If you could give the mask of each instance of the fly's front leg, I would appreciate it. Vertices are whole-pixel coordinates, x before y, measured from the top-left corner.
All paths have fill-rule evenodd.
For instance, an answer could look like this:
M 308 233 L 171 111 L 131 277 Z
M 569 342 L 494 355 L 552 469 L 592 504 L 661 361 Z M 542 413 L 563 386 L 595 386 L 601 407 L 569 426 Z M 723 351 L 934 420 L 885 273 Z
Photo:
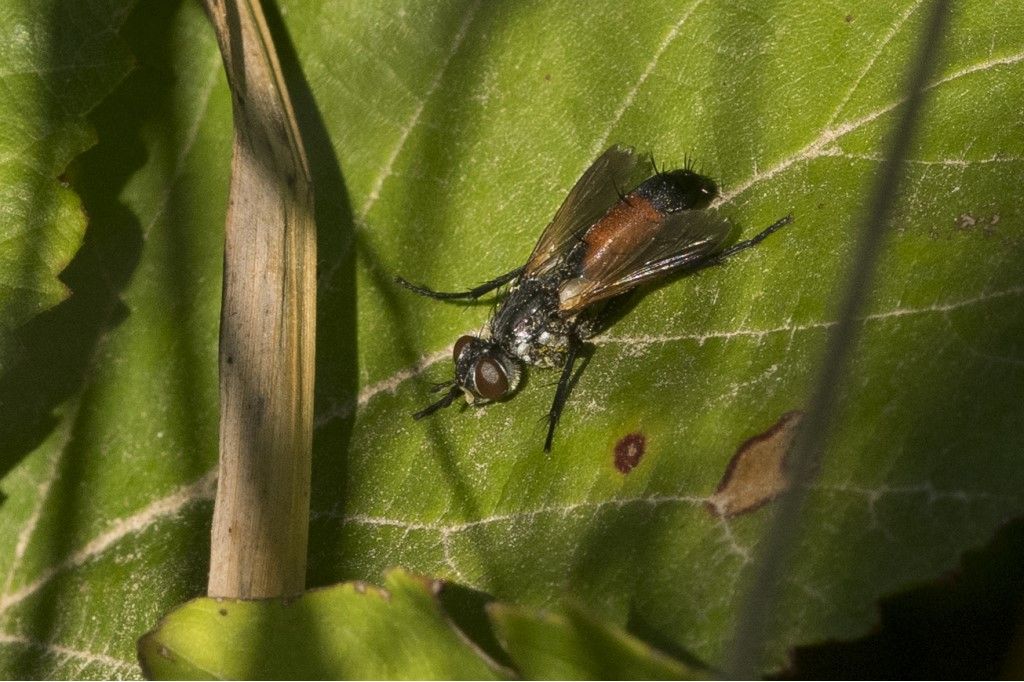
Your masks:
M 544 448 L 544 452 L 550 452 L 553 440 L 554 432 L 564 406 L 568 398 L 574 363 L 582 346 L 582 344 L 574 334 L 570 338 L 568 350 L 552 406 L 549 411 L 548 420 L 548 430 Z
M 394 279 L 398 284 L 420 295 L 440 300 L 473 300 L 509 282 L 519 276 L 523 271 L 525 266 L 522 266 L 469 290 L 460 292 L 440 292 L 421 286 L 413 284 L 399 276 Z

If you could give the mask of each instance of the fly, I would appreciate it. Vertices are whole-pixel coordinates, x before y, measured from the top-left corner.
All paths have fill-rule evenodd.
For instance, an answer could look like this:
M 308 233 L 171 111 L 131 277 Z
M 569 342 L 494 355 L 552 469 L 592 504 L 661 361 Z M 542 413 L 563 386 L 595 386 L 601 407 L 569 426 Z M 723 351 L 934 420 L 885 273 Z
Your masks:
M 480 336 L 461 336 L 453 345 L 454 380 L 437 385 L 446 395 L 413 415 L 416 420 L 427 416 L 465 396 L 469 404 L 480 405 L 510 397 L 520 384 L 524 364 L 562 370 L 550 411 L 544 450 L 550 452 L 556 426 L 567 399 L 574 364 L 588 339 L 603 330 L 609 302 L 640 285 L 665 276 L 720 264 L 738 252 L 750 248 L 793 220 L 786 215 L 750 239 L 726 247 L 732 225 L 722 217 L 705 209 L 718 194 L 715 182 L 689 168 L 658 172 L 650 158 L 639 156 L 631 149 L 615 146 L 604 152 L 581 176 L 538 241 L 525 264 L 465 292 L 440 292 L 397 278 L 399 284 L 423 296 L 441 300 L 473 300 L 508 283 L 508 289 Z M 635 187 L 624 195 L 623 187 Z

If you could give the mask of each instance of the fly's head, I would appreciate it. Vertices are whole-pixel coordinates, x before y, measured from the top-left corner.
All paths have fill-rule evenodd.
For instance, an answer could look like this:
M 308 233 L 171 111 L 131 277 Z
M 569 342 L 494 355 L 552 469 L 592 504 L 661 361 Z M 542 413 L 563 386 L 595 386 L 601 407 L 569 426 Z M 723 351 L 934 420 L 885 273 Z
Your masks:
M 454 345 L 453 358 L 455 369 L 455 380 L 438 385 L 436 390 L 447 390 L 446 394 L 439 400 L 413 415 L 417 419 L 427 416 L 440 409 L 451 405 L 460 395 L 464 395 L 469 404 L 478 405 L 500 400 L 512 394 L 518 386 L 521 378 L 521 368 L 519 363 L 510 357 L 492 340 L 467 335 L 459 338 Z
M 453 347 L 453 359 L 455 367 L 455 384 L 465 395 L 468 403 L 476 405 L 504 399 L 517 389 L 521 376 L 520 364 L 510 357 L 492 340 L 467 335 L 459 338 Z

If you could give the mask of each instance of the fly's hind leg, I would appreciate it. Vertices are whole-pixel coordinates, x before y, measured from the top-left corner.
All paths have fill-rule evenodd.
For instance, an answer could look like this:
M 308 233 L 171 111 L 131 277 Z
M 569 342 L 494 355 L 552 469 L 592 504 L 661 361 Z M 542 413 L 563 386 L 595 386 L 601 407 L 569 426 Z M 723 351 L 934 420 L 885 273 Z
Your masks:
M 710 267 L 725 264 L 728 258 L 739 252 L 756 246 L 770 235 L 793 221 L 793 216 L 788 214 L 749 239 L 738 242 L 726 249 L 686 267 L 685 272 L 692 273 Z
M 787 215 L 766 228 L 752 238 L 737 243 L 717 254 L 715 260 L 720 262 L 736 253 L 755 246 L 777 230 L 789 224 L 793 221 L 792 215 Z
M 421 286 L 413 284 L 399 276 L 394 279 L 400 285 L 422 296 L 440 300 L 474 300 L 487 293 L 494 290 L 516 278 L 523 272 L 525 265 L 511 271 L 471 289 L 466 291 L 456 292 L 440 292 Z
M 548 430 L 544 448 L 544 452 L 550 452 L 556 427 L 565 404 L 567 400 L 572 381 L 573 369 L 575 361 L 578 356 L 583 344 L 573 335 L 570 339 L 568 350 L 553 402 L 548 415 Z

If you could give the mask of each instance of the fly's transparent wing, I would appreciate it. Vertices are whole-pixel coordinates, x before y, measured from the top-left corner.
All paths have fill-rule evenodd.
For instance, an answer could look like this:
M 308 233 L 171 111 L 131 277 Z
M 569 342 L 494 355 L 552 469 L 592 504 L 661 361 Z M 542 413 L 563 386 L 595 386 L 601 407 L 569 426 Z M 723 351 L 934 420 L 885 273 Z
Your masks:
M 601 244 L 601 248 L 584 258 L 583 269 L 579 276 L 564 283 L 560 289 L 560 311 L 566 314 L 573 314 L 594 303 L 618 295 L 644 283 L 696 264 L 713 255 L 723 247 L 731 230 L 730 223 L 714 211 L 681 211 L 663 218 L 632 225 L 628 231 L 622 230 Z
M 619 200 L 620 193 L 625 193 L 638 181 L 644 179 L 653 173 L 653 165 L 648 158 L 641 158 L 632 149 L 614 146 L 604 152 L 584 173 L 576 183 L 539 239 L 525 267 L 524 274 L 531 275 L 543 271 L 560 256 L 567 252 L 585 231 L 602 217 L 610 207 Z

